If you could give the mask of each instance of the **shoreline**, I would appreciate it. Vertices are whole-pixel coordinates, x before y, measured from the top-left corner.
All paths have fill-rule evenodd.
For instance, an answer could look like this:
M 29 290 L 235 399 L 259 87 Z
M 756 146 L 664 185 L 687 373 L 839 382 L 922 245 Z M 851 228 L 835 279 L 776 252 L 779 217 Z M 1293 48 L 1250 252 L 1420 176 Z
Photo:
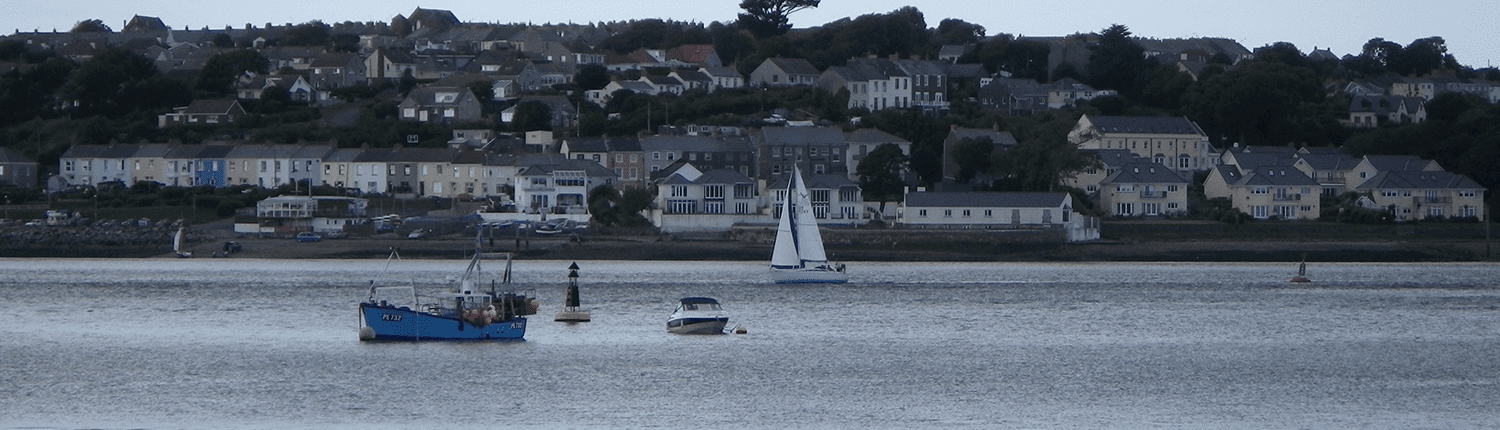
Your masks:
M 829 244 L 826 251 L 836 261 L 955 262 L 1294 262 L 1304 260 L 1314 262 L 1497 262 L 1485 241 L 1221 241 L 1150 241 L 1074 243 L 1069 244 L 961 242 L 908 243 L 904 246 L 859 244 Z M 738 240 L 674 240 L 666 236 L 584 236 L 580 241 L 552 238 L 532 239 L 518 247 L 514 241 L 482 242 L 480 251 L 512 253 L 517 259 L 738 261 L 768 261 L 772 244 Z M 306 243 L 284 238 L 227 238 L 242 245 L 242 251 L 220 256 L 222 240 L 198 242 L 189 246 L 194 258 L 321 259 L 381 259 L 395 249 L 405 258 L 465 259 L 476 250 L 472 239 L 444 238 L 416 240 L 392 237 L 331 239 Z M 0 246 L 0 258 L 177 258 L 166 244 L 122 245 L 55 245 L 19 244 Z

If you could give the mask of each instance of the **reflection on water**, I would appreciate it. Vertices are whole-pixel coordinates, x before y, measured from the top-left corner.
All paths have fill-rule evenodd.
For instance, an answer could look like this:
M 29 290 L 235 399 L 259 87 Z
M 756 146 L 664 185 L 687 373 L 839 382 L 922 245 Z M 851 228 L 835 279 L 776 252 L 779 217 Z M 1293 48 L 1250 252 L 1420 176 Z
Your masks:
M 177 260 L 0 260 L 0 388 L 0 428 L 409 427 L 462 424 L 510 427 L 624 428 L 693 426 L 747 428 L 1165 428 L 1476 428 L 1499 422 L 1500 354 L 1500 266 L 1469 264 L 1319 264 L 1308 267 L 1312 285 L 1288 284 L 1296 265 L 1236 264 L 1088 264 L 854 263 L 849 285 L 785 286 L 769 283 L 762 263 L 579 261 L 583 306 L 592 310 L 593 322 L 569 325 L 549 321 L 561 307 L 569 261 L 516 261 L 516 279 L 544 300 L 523 343 L 373 343 L 357 341 L 355 305 L 375 276 L 434 286 L 463 271 L 465 260 L 386 261 Z M 683 336 L 666 334 L 665 321 L 675 299 L 686 296 L 718 297 L 745 335 Z

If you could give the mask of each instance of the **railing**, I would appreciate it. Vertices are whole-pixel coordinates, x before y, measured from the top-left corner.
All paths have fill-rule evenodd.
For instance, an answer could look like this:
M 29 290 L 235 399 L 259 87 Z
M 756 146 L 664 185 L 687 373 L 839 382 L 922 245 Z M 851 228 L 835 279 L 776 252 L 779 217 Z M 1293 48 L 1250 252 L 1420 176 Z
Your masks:
M 1273 197 L 1274 201 L 1301 201 L 1301 194 L 1287 194 L 1285 195 L 1277 195 Z
M 1140 198 L 1145 199 L 1161 199 L 1167 197 L 1167 191 L 1140 191 Z

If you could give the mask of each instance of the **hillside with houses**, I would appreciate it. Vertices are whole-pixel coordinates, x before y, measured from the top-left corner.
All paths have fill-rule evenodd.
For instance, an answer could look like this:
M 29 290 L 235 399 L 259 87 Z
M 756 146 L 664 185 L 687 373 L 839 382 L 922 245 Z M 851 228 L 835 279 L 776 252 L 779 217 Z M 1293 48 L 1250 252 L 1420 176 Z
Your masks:
M 1097 241 L 1103 223 L 1132 219 L 1194 220 L 1230 223 L 1458 223 L 1487 221 L 1487 191 L 1499 185 L 1500 70 L 1467 68 L 1445 54 L 1441 38 L 1420 39 L 1405 47 L 1376 38 L 1362 52 L 1344 55 L 1280 44 L 1250 49 L 1219 38 L 1153 39 L 1134 36 L 1124 25 L 1062 37 L 1013 37 L 950 18 L 930 29 L 917 9 L 910 8 L 771 35 L 721 23 L 633 22 L 534 25 L 463 22 L 450 11 L 420 8 L 384 22 L 175 29 L 155 17 L 135 16 L 115 31 L 98 20 L 83 21 L 72 32 L 16 33 L 0 39 L 0 177 L 7 206 L 33 207 L 55 195 L 92 196 L 162 188 L 289 190 L 301 212 L 224 199 L 219 212 L 257 219 L 237 232 L 265 234 L 340 233 L 390 210 L 344 199 L 442 200 L 477 203 L 484 222 L 567 219 L 607 226 L 650 226 L 665 234 L 709 235 L 774 224 L 792 172 L 807 180 L 818 221 L 825 226 L 1038 233 L 1060 242 Z M 343 209 L 316 216 L 320 200 Z M 141 199 L 108 199 L 124 206 Z

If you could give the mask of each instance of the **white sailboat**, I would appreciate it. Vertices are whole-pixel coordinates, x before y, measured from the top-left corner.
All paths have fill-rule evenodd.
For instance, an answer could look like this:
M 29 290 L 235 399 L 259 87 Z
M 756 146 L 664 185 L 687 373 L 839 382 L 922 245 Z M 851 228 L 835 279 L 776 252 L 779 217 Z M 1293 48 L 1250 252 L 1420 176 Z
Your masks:
M 800 170 L 794 167 L 787 189 L 786 197 L 783 202 L 776 240 L 771 261 L 771 274 L 776 283 L 845 283 L 848 278 L 843 264 L 831 264 L 827 259 L 817 222 L 812 210 L 810 194 L 800 174 Z
M 183 248 L 185 232 L 185 226 L 180 226 L 175 235 L 173 243 L 173 252 L 179 257 L 184 258 L 188 258 L 192 256 L 191 252 L 184 251 Z

